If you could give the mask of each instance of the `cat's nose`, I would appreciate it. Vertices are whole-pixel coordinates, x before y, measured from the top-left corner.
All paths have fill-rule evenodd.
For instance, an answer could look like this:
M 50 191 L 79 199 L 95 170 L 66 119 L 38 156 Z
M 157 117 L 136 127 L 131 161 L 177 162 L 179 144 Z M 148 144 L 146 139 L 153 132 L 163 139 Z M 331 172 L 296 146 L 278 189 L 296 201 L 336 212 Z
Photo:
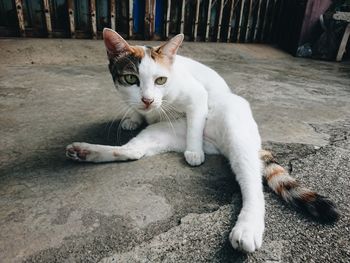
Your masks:
M 144 104 L 145 104 L 147 108 L 154 102 L 154 99 L 149 99 L 142 97 L 142 99 L 141 99 Z

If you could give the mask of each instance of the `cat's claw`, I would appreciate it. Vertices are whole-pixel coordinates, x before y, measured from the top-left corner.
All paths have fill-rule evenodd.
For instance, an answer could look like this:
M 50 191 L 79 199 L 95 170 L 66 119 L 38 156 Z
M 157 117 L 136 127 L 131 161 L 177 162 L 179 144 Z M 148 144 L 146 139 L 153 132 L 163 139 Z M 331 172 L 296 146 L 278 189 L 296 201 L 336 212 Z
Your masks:
M 264 227 L 264 223 L 260 224 L 255 222 L 251 222 L 247 221 L 248 222 L 238 222 L 232 230 L 229 236 L 229 239 L 234 249 L 240 250 L 244 252 L 249 253 L 253 252 L 257 250 L 261 247 L 263 238 Z
M 196 151 L 185 151 L 184 155 L 187 163 L 192 166 L 198 166 L 202 164 L 204 162 L 205 158 L 204 152 L 202 151 L 194 152 Z
M 135 130 L 140 127 L 141 123 L 141 122 L 136 121 L 129 119 L 131 118 L 127 118 L 123 120 L 121 124 L 122 129 L 127 130 Z

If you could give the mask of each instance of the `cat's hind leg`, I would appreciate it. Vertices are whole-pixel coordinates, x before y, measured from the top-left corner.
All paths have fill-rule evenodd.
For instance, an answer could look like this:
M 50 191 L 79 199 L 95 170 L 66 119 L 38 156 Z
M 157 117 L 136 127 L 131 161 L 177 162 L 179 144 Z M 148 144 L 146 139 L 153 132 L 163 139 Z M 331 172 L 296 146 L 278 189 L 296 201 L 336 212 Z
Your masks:
M 176 152 L 183 152 L 186 147 L 186 124 L 184 118 L 173 122 L 171 127 L 168 122 L 161 122 L 150 125 L 140 132 L 136 137 L 132 139 L 126 144 L 122 146 L 113 146 L 101 145 L 77 142 L 71 144 L 66 147 L 66 156 L 74 161 L 99 163 L 104 162 L 135 160 L 142 158 L 144 156 L 150 156 L 165 152 L 175 151 Z
M 233 247 L 247 252 L 253 252 L 261 247 L 263 238 L 265 206 L 262 183 L 262 164 L 259 158 L 259 151 L 261 148 L 261 142 L 257 126 L 252 116 L 249 105 L 245 100 L 232 94 L 221 98 L 209 112 L 206 131 L 210 137 L 215 139 L 221 152 L 229 161 L 238 183 L 241 189 L 242 197 L 242 208 L 236 223 L 229 236 L 230 241 Z

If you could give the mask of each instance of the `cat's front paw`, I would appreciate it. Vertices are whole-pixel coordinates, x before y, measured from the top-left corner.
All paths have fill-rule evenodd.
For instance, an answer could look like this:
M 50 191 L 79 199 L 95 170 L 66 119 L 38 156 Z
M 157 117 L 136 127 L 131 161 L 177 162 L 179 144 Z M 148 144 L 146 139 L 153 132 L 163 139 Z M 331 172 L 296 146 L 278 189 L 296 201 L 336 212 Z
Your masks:
M 91 162 L 97 159 L 99 153 L 93 149 L 93 145 L 86 143 L 82 143 L 76 142 L 71 144 L 66 147 L 66 156 L 70 159 L 74 161 L 85 162 Z
M 185 151 L 184 155 L 187 163 L 192 166 L 197 166 L 201 165 L 204 161 L 205 160 L 205 156 L 203 151 Z
M 237 249 L 249 253 L 253 252 L 257 250 L 261 247 L 263 238 L 264 226 L 264 221 L 258 223 L 257 220 L 248 220 L 246 221 L 242 220 L 238 220 L 238 221 L 232 230 L 229 236 L 229 239 L 234 249 Z
M 140 121 L 135 121 L 129 118 L 127 118 L 123 120 L 121 124 L 122 129 L 127 130 L 135 130 L 140 127 L 141 123 Z

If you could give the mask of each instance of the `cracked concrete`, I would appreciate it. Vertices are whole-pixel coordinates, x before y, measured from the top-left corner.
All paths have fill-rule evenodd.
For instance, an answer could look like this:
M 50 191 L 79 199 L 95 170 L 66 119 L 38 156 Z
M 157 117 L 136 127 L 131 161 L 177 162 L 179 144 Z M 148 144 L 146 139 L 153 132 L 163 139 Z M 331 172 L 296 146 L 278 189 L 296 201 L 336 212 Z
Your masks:
M 227 81 L 234 91 L 250 101 L 266 148 L 272 149 L 281 163 L 289 168 L 298 180 L 335 201 L 342 215 L 337 225 L 319 225 L 287 206 L 266 188 L 266 229 L 263 246 L 259 252 L 247 255 L 233 250 L 228 243 L 227 236 L 235 221 L 240 208 L 240 193 L 226 161 L 221 156 L 208 156 L 204 165 L 196 168 L 187 166 L 181 154 L 168 153 L 138 161 L 97 165 L 72 163 L 64 159 L 64 146 L 74 141 L 110 144 L 123 144 L 138 132 L 118 131 L 118 120 L 122 113 L 107 68 L 104 48 L 101 41 L 80 40 L 0 39 L 0 134 L 0 262 L 97 262 L 101 261 L 132 262 L 347 262 L 350 257 L 350 213 L 349 209 L 350 193 L 349 177 L 350 167 L 350 64 L 307 60 L 294 58 L 269 46 L 252 45 L 185 43 L 180 53 L 194 58 L 216 69 Z

